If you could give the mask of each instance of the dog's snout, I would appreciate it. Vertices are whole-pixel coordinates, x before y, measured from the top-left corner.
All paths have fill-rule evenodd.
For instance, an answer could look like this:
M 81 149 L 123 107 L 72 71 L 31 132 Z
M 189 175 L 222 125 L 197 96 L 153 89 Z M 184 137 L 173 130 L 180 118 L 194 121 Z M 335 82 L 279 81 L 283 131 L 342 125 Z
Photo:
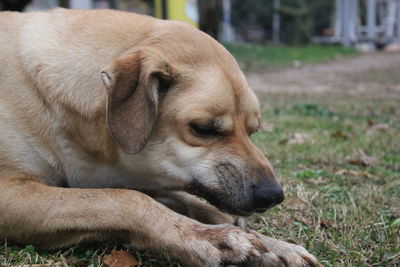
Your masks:
M 263 183 L 256 186 L 255 185 L 254 192 L 254 206 L 259 210 L 264 210 L 272 207 L 280 203 L 284 200 L 284 194 L 282 190 L 282 189 L 278 183 Z

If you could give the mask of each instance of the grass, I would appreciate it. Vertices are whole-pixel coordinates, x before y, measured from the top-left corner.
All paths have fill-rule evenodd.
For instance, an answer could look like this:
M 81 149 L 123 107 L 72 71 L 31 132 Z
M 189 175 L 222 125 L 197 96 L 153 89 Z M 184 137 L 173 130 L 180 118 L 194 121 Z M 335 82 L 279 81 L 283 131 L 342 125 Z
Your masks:
M 274 70 L 294 65 L 295 66 L 300 66 L 305 64 L 326 62 L 327 61 L 346 56 L 354 55 L 358 53 L 353 49 L 344 48 L 340 46 L 326 45 L 312 45 L 295 47 L 287 46 L 247 44 L 225 44 L 226 48 L 238 59 L 242 68 L 247 71 Z
M 271 162 L 280 176 L 287 200 L 282 204 L 261 215 L 253 215 L 249 221 L 250 227 L 269 236 L 303 245 L 320 260 L 324 266 L 340 267 L 355 266 L 400 266 L 400 107 L 397 100 L 378 92 L 371 94 L 350 94 L 342 93 L 289 95 L 285 94 L 271 94 L 261 98 L 263 120 L 265 124 L 263 130 L 253 136 L 253 140 L 262 150 Z M 66 261 L 69 266 L 101 266 L 100 256 L 109 253 L 114 245 L 98 244 L 79 245 L 60 251 L 42 251 L 30 245 L 24 247 L 0 245 L 0 266 L 43 264 Z M 180 266 L 162 255 L 152 255 L 147 253 L 131 252 L 142 262 L 142 266 Z M 366 155 L 377 158 L 378 162 L 368 167 L 350 163 L 348 159 L 354 159 L 361 148 Z M 372 75 L 351 77 L 355 82 L 380 81 L 381 75 L 377 72 L 376 78 Z M 280 60 L 276 60 L 278 66 L 289 64 L 294 57 L 286 55 Z M 385 72 L 385 78 L 381 81 L 393 80 L 397 83 L 398 75 L 390 75 Z M 313 58 L 302 55 L 304 61 L 313 62 Z M 288 48 L 276 47 L 282 55 Z M 334 55 L 336 47 L 328 55 Z M 298 48 L 305 51 L 310 48 Z
M 388 99 L 379 101 L 365 97 L 333 96 L 310 96 L 290 97 L 277 95 L 264 100 L 264 120 L 273 125 L 273 130 L 259 132 L 254 138 L 256 143 L 261 147 L 280 174 L 288 198 L 306 203 L 306 207 L 300 209 L 284 204 L 275 208 L 266 214 L 254 219 L 256 228 L 269 235 L 288 240 L 293 240 L 304 245 L 321 260 L 324 266 L 391 266 L 400 265 L 400 226 L 398 222 L 400 215 L 400 187 L 400 121 L 398 117 L 400 113 L 398 102 Z M 355 157 L 355 151 L 363 149 L 367 155 L 376 157 L 380 162 L 372 166 L 362 166 L 350 164 L 348 160 Z M 294 133 L 301 133 L 306 137 L 303 143 L 290 143 L 281 141 L 292 137 Z M 380 129 L 373 125 L 386 125 Z
M 266 129 L 254 135 L 254 141 L 266 154 L 280 175 L 288 199 L 304 202 L 306 206 L 299 209 L 284 203 L 262 215 L 253 216 L 250 221 L 251 227 L 267 235 L 301 244 L 318 257 L 324 266 L 395 266 L 400 264 L 400 226 L 398 222 L 400 215 L 400 152 L 400 108 L 395 100 L 387 99 L 378 101 L 365 97 L 303 95 L 299 96 L 272 95 L 262 99 L 263 120 L 268 124 Z M 78 246 L 59 252 L 49 252 L 37 250 L 33 247 L 0 247 L 0 265 L 46 263 L 50 261 L 59 262 L 61 253 L 67 258 L 76 258 L 75 262 L 83 262 L 85 266 L 99 266 L 99 255 L 109 252 L 112 247 L 108 247 L 103 244 L 98 244 L 91 247 Z M 363 149 L 367 155 L 376 157 L 380 161 L 376 166 L 360 166 L 348 163 L 348 158 L 352 158 L 357 149 Z M 178 266 L 178 264 L 165 260 L 159 260 L 148 254 L 136 254 L 142 261 L 144 266 Z M 292 143 L 288 142 L 295 133 L 300 133 L 305 136 L 304 143 Z M 387 125 L 384 127 L 374 127 L 374 125 Z M 352 169 L 353 173 L 342 171 Z

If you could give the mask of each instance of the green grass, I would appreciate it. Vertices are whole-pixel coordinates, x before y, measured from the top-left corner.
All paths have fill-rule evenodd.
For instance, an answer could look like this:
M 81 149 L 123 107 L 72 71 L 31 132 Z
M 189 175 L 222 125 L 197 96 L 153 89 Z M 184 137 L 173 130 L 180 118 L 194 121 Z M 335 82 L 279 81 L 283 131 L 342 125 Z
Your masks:
M 340 46 L 336 46 L 328 45 L 324 46 L 320 45 L 312 45 L 295 47 L 289 46 L 263 45 L 251 44 L 225 44 L 225 46 L 239 61 L 242 68 L 248 71 L 273 70 L 294 65 L 301 65 L 313 63 L 319 63 L 346 56 L 358 54 L 354 49 L 344 48 Z
M 269 130 L 261 131 L 253 136 L 254 141 L 265 153 L 280 175 L 287 199 L 294 198 L 307 202 L 307 208 L 299 210 L 289 208 L 284 203 L 262 215 L 253 216 L 250 221 L 250 227 L 270 236 L 285 240 L 290 240 L 305 246 L 309 251 L 317 256 L 324 266 L 395 266 L 400 263 L 400 226 L 398 222 L 400 215 L 400 119 L 400 108 L 396 100 L 356 96 L 328 96 L 308 95 L 296 96 L 270 95 L 262 100 L 263 121 L 270 124 Z M 85 266 L 98 266 L 99 256 L 110 251 L 111 247 L 107 247 L 103 243 L 86 247 L 78 246 L 62 251 L 50 252 L 37 250 L 30 245 L 24 248 L 0 246 L 0 265 L 46 263 L 50 261 L 59 262 L 61 253 L 67 258 L 74 258 Z M 352 157 L 356 149 L 363 149 L 367 155 L 380 159 L 378 165 L 365 167 L 350 164 L 347 159 Z M 142 260 L 144 266 L 179 266 L 167 259 L 161 260 L 149 254 L 140 254 L 132 252 Z M 281 141 L 292 137 L 296 132 L 307 136 L 303 143 L 299 144 Z M 371 177 L 340 173 L 341 170 L 351 170 L 363 173 L 370 173 Z M 388 125 L 387 129 L 373 129 L 372 123 Z M 334 134 L 340 131 L 344 136 Z
M 261 98 L 263 122 L 269 127 L 253 135 L 253 140 L 262 150 L 275 168 L 281 179 L 287 199 L 307 203 L 305 208 L 293 208 L 286 202 L 261 215 L 252 216 L 249 221 L 250 227 L 269 236 L 303 245 L 321 261 L 324 266 L 332 267 L 363 266 L 400 266 L 400 107 L 397 99 L 378 91 L 367 94 L 347 94 L 342 91 L 328 94 L 303 94 L 299 95 L 271 94 Z M 0 266 L 7 266 L 19 264 L 43 264 L 62 261 L 62 257 L 69 261 L 69 266 L 101 266 L 100 256 L 109 252 L 115 246 L 100 243 L 88 245 L 79 245 L 60 251 L 43 251 L 32 246 L 20 247 L 0 244 Z M 162 255 L 153 255 L 146 252 L 131 252 L 141 260 L 143 266 L 180 266 Z M 348 159 L 354 158 L 355 153 L 359 148 L 380 161 L 374 166 L 360 166 L 349 163 Z M 391 75 L 384 71 L 385 79 L 377 71 L 375 75 L 357 75 L 352 78 L 355 82 L 390 80 L 397 83 L 397 70 L 392 70 Z M 304 140 L 292 142 L 295 134 L 302 135 Z M 382 124 L 386 127 L 374 127 Z
M 398 119 L 400 108 L 396 100 L 377 100 L 364 97 L 310 96 L 297 97 L 271 96 L 264 100 L 264 120 L 273 125 L 273 130 L 257 133 L 254 137 L 255 142 L 264 151 L 280 175 L 288 198 L 300 199 L 309 205 L 305 210 L 292 210 L 284 204 L 275 208 L 260 218 L 254 219 L 258 229 L 269 235 L 288 240 L 293 240 L 304 245 L 321 260 L 324 266 L 393 266 L 400 263 L 400 228 L 398 222 L 400 215 L 400 139 L 400 123 Z M 378 165 L 364 167 L 348 163 L 357 149 L 362 149 L 367 155 L 376 157 L 379 161 Z M 295 133 L 301 133 L 307 137 L 303 143 L 279 142 L 290 137 Z M 373 123 L 387 125 L 387 129 L 374 129 Z

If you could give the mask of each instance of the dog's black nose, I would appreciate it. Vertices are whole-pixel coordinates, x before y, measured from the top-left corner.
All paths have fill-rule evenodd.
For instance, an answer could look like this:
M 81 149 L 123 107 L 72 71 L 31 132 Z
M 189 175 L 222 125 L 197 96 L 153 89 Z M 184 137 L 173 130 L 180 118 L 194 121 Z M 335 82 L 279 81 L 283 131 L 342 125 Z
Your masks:
M 263 210 L 270 208 L 280 203 L 284 200 L 284 194 L 279 184 L 275 183 L 263 183 L 256 186 L 255 185 L 254 196 L 254 205 L 256 209 Z

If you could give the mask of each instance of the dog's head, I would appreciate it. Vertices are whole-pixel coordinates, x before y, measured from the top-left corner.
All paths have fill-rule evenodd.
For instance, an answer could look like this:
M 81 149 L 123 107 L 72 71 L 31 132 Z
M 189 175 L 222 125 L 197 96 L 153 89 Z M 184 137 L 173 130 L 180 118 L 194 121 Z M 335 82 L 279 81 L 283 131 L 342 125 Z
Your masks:
M 263 154 L 251 141 L 250 135 L 258 130 L 260 123 L 259 101 L 249 87 L 244 76 L 233 57 L 217 42 L 205 34 L 189 26 L 176 22 L 159 22 L 161 30 L 157 30 L 139 46 L 127 51 L 102 72 L 102 78 L 108 93 L 107 121 L 112 136 L 123 152 L 121 158 L 122 164 L 134 174 L 146 176 L 148 186 L 167 187 L 174 189 L 183 189 L 203 197 L 221 209 L 234 214 L 246 215 L 256 211 L 262 211 L 281 202 L 284 196 L 271 166 Z

